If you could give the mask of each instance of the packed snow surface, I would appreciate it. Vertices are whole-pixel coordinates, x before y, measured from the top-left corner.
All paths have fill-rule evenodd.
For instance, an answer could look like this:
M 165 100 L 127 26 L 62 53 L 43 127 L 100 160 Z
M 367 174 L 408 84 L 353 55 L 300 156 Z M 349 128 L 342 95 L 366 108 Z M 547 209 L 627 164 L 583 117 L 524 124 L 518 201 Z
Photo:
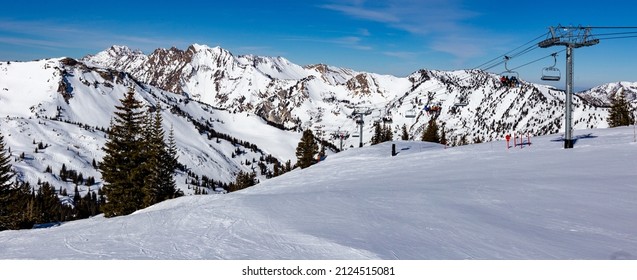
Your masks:
M 304 170 L 296 170 L 242 191 L 223 195 L 189 196 L 164 202 L 127 216 L 107 219 L 101 216 L 48 228 L 0 232 L 0 258 L 5 259 L 618 259 L 635 259 L 637 255 L 637 146 L 634 140 L 634 127 L 575 131 L 577 141 L 574 149 L 564 149 L 559 135 L 532 138 L 532 144 L 506 149 L 504 141 L 450 148 L 423 142 L 395 142 L 399 155 L 391 156 L 391 143 L 350 150 L 330 156 L 324 161 Z

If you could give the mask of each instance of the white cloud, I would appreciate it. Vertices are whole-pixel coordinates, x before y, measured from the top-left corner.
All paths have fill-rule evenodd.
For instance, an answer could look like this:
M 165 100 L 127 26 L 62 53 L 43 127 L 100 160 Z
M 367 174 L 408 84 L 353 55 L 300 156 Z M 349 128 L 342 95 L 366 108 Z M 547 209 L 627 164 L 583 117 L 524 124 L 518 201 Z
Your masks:
M 380 10 L 369 9 L 358 5 L 323 5 L 322 8 L 338 11 L 350 16 L 362 19 L 375 21 L 387 23 L 396 22 L 400 22 L 400 19 L 391 13 L 387 13 L 386 11 Z
M 348 48 L 362 50 L 372 50 L 373 48 L 368 45 L 361 44 L 362 38 L 357 36 L 345 36 L 347 37 L 329 38 L 325 38 L 303 37 L 290 37 L 285 40 L 292 41 L 304 41 L 309 42 L 324 43 L 333 44 Z
M 328 4 L 321 6 L 322 8 L 337 11 L 354 18 L 378 22 L 387 24 L 391 27 L 416 34 L 425 34 L 433 32 L 457 32 L 461 30 L 465 27 L 463 22 L 477 16 L 477 13 L 464 8 L 458 0 L 389 0 L 379 3 L 376 1 L 350 1 L 349 4 Z
M 390 28 L 401 30 L 424 39 L 432 50 L 453 55 L 458 61 L 484 54 L 486 47 L 491 44 L 483 39 L 488 31 L 475 29 L 468 22 L 480 14 L 463 7 L 460 0 L 390 0 L 381 2 L 360 0 L 336 4 L 327 4 L 320 7 L 339 12 L 352 18 L 382 23 Z M 411 57 L 415 56 L 413 52 L 388 52 L 383 54 L 396 57 Z
M 132 48 L 146 51 L 150 51 L 162 46 L 187 46 L 190 42 L 174 38 L 168 39 L 164 37 L 156 36 L 141 36 L 133 34 L 119 33 L 114 33 L 113 31 L 94 26 L 81 26 L 62 23 L 54 21 L 28 21 L 0 20 L 0 31 L 7 33 L 2 37 L 0 37 L 0 42 L 8 44 L 53 50 L 81 49 L 86 51 L 98 49 L 106 48 L 114 44 L 119 44 L 126 45 Z
M 418 56 L 418 53 L 414 52 L 397 51 L 391 52 L 393 51 L 387 51 L 382 53 L 387 56 L 399 58 L 404 59 L 412 59 Z

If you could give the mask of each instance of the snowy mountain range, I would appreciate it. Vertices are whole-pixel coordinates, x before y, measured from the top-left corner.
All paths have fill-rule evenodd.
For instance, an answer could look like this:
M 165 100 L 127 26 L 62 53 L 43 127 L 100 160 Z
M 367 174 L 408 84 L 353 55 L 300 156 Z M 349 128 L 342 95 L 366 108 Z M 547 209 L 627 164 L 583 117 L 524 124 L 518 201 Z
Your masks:
M 267 57 L 251 55 L 237 56 L 222 48 L 193 45 L 185 49 L 158 49 L 149 55 L 121 46 L 114 46 L 102 52 L 79 59 L 61 58 L 27 62 L 0 62 L 0 126 L 16 159 L 14 165 L 21 180 L 54 182 L 70 191 L 74 185 L 60 181 L 55 172 L 63 166 L 100 179 L 99 173 L 90 163 L 102 159 L 105 133 L 119 99 L 131 86 L 146 105 L 162 110 L 165 129 L 174 128 L 179 151 L 179 161 L 190 171 L 180 173 L 177 180 L 179 187 L 187 193 L 193 193 L 192 180 L 206 176 L 220 182 L 232 182 L 238 172 L 255 170 L 262 181 L 273 169 L 274 161 L 295 163 L 295 149 L 303 129 L 312 128 L 320 138 L 339 146 L 333 135 L 354 135 L 357 130 L 354 113 L 365 113 L 362 141 L 369 144 L 374 123 L 383 121 L 393 129 L 395 139 L 399 139 L 401 126 L 406 125 L 411 139 L 418 139 L 429 120 L 437 119 L 451 145 L 501 139 L 508 133 L 539 135 L 558 133 L 563 126 L 564 93 L 552 87 L 524 82 L 518 87 L 502 87 L 498 75 L 476 70 L 445 71 L 419 70 L 405 78 L 362 72 L 320 64 L 299 66 L 281 57 Z M 637 83 L 622 82 L 598 87 L 581 94 L 574 100 L 574 129 L 607 128 L 608 98 L 619 91 L 624 91 L 635 108 Z M 344 140 L 344 148 L 358 146 L 359 138 L 351 137 Z M 441 107 L 440 114 L 430 114 L 422 109 L 434 105 Z M 46 148 L 35 150 L 42 141 Z M 44 173 L 48 165 L 54 172 Z

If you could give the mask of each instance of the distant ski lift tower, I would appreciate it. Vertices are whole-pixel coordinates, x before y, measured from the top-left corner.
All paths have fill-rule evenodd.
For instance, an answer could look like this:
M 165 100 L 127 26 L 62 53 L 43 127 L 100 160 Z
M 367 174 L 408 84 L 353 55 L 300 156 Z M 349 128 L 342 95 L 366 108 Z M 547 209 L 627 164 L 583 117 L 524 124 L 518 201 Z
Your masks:
M 588 46 L 592 46 L 599 43 L 599 39 L 595 39 L 591 38 L 591 27 L 584 27 L 580 26 L 576 27 L 566 27 L 559 25 L 556 27 L 549 27 L 550 33 L 549 38 L 546 39 L 538 43 L 538 46 L 542 48 L 546 48 L 554 46 L 566 46 L 566 91 L 565 126 L 564 148 L 566 149 L 573 148 L 574 142 L 572 134 L 572 106 L 573 84 L 573 49 Z
M 344 139 L 348 139 L 350 136 L 350 134 L 346 131 L 341 131 L 340 126 L 339 129 L 331 134 L 332 138 L 335 139 L 339 139 L 340 141 L 340 151 L 343 151 L 343 141 Z
M 365 115 L 369 115 L 373 112 L 372 111 L 371 109 L 356 109 L 352 114 L 356 119 L 356 124 L 358 125 L 359 131 L 359 137 L 360 141 L 359 143 L 359 147 L 363 147 L 363 133 L 364 117 Z

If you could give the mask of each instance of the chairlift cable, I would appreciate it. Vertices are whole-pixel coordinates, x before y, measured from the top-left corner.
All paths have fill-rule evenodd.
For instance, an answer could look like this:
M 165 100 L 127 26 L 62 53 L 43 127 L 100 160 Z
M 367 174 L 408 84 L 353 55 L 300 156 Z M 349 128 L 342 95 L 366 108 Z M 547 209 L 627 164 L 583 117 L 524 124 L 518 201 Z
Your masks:
M 637 35 L 633 35 L 635 36 L 629 36 L 615 37 L 611 37 L 599 39 L 602 40 L 618 39 L 634 38 L 637 38 Z
M 504 56 L 509 54 L 525 46 L 534 43 L 532 44 L 537 45 L 535 41 L 536 41 L 541 38 L 546 36 L 549 33 L 547 32 L 546 32 L 524 44 L 520 46 L 519 46 L 512 50 L 502 55 L 500 55 L 478 66 L 473 68 L 474 69 L 481 69 L 483 66 L 488 64 L 494 61 L 499 60 Z
M 602 26 L 598 27 L 592 26 L 594 27 L 587 27 L 585 28 L 596 29 L 637 29 L 637 26 L 633 27 L 627 26 L 610 26 L 606 27 Z
M 637 34 L 637 31 L 633 32 L 623 32 L 607 33 L 599 34 L 595 34 L 595 37 L 605 36 L 614 35 L 620 35 L 633 34 Z
M 524 64 L 511 69 L 511 70 L 515 70 L 529 65 L 537 62 L 541 60 L 545 59 L 554 55 L 557 55 L 559 53 L 565 52 L 565 50 L 561 50 L 561 51 L 556 52 L 543 57 L 537 59 Z

